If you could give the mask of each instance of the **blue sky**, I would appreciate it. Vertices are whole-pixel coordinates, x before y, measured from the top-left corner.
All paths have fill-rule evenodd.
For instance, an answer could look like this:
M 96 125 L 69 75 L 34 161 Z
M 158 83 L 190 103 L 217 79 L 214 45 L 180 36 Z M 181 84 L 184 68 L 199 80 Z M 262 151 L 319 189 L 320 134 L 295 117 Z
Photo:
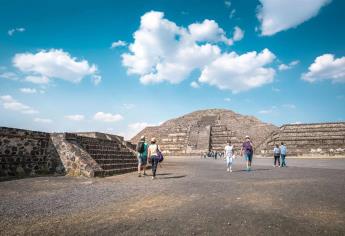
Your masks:
M 214 108 L 226 108 L 242 114 L 253 115 L 264 121 L 279 125 L 286 123 L 345 121 L 345 31 L 344 0 L 318 0 L 202 1 L 85 1 L 14 1 L 2 0 L 0 10 L 0 126 L 5 126 L 47 131 L 99 131 L 119 134 L 130 137 L 147 125 L 155 125 L 161 122 L 199 109 Z

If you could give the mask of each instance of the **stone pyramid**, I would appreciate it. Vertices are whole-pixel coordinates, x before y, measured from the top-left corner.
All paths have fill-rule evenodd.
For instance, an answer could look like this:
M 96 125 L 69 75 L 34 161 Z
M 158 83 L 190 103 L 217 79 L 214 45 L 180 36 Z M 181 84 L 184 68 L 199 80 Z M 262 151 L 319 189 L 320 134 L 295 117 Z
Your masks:
M 147 127 L 131 139 L 131 142 L 137 143 L 142 135 L 146 136 L 148 141 L 155 136 L 164 153 L 168 155 L 200 155 L 211 150 L 218 151 L 222 151 L 229 139 L 234 145 L 236 150 L 240 149 L 242 141 L 246 135 L 250 136 L 255 145 L 261 144 L 268 135 L 278 128 L 271 124 L 265 123 L 252 116 L 247 116 L 238 114 L 230 110 L 220 109 L 209 109 L 207 110 L 199 110 L 165 122 L 159 126 Z

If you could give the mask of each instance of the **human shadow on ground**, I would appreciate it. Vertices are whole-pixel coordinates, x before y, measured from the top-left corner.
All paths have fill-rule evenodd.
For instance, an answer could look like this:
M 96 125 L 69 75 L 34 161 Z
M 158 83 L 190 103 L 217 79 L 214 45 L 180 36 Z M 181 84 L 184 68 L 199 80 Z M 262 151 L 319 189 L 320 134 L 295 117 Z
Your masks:
M 159 178 L 160 179 L 177 179 L 186 177 L 188 175 L 180 175 L 178 176 L 171 176 Z
M 155 174 L 158 176 L 159 175 L 163 175 L 161 176 L 166 175 L 172 175 L 172 173 L 159 173 L 161 174 Z
M 234 170 L 231 172 L 248 172 L 263 171 L 269 171 L 273 169 L 253 169 L 249 171 L 246 170 L 246 169 L 243 169 L 239 170 Z

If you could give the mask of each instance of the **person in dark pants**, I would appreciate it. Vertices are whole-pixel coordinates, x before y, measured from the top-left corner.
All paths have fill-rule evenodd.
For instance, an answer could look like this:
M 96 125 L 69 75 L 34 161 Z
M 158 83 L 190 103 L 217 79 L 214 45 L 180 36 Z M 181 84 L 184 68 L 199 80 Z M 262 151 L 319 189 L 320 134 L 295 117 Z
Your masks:
M 156 145 L 156 139 L 152 137 L 150 146 L 148 148 L 148 156 L 151 160 L 152 170 L 152 179 L 154 179 L 156 178 L 156 174 L 157 168 L 159 162 L 157 150 L 161 151 L 157 143 Z
M 274 158 L 274 167 L 279 167 L 280 165 L 280 150 L 278 144 L 276 144 L 273 150 Z
M 286 157 L 287 149 L 283 142 L 281 142 L 280 151 L 281 163 L 280 167 L 286 167 Z
M 253 146 L 254 146 L 250 139 L 251 138 L 247 135 L 243 144 L 242 145 L 241 152 L 241 156 L 244 155 L 246 162 L 246 170 L 249 171 L 251 170 L 253 154 L 254 152 Z

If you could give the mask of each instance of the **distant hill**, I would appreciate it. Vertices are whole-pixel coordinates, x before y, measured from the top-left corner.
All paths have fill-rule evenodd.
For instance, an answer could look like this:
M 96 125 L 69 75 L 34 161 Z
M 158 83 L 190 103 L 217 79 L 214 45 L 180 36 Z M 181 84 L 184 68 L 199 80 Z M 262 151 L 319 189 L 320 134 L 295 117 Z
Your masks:
M 155 136 L 164 152 L 170 155 L 199 155 L 210 150 L 215 150 L 219 151 L 223 150 L 228 140 L 231 140 L 238 150 L 245 136 L 249 135 L 254 143 L 254 145 L 258 145 L 262 143 L 268 135 L 278 128 L 271 124 L 265 123 L 252 116 L 247 116 L 236 113 L 230 110 L 220 109 L 209 109 L 196 111 L 167 121 L 159 126 L 147 127 L 131 139 L 132 143 L 137 143 L 142 135 L 146 136 L 148 141 Z

